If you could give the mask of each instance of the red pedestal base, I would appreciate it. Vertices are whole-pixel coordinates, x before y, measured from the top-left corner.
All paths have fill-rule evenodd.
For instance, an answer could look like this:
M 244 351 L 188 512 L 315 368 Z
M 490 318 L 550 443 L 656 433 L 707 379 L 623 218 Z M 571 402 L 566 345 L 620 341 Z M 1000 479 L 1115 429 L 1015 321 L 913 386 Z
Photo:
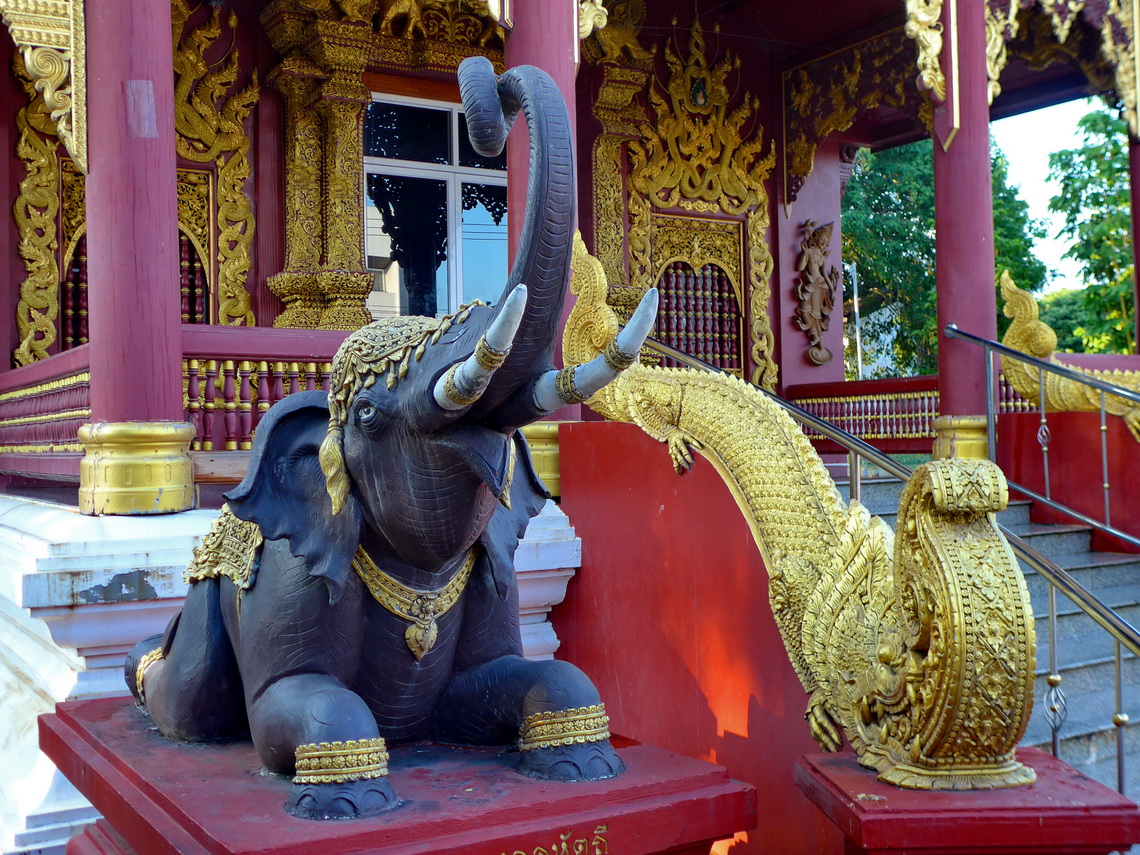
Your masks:
M 801 757 L 795 772 L 796 784 L 845 835 L 847 853 L 950 855 L 1040 855 L 1044 853 L 1100 855 L 1129 848 L 1140 840 L 1140 807 L 1039 749 L 1019 749 L 1017 759 L 1036 770 L 1038 780 L 1032 786 L 962 792 L 905 790 L 878 781 L 874 772 L 859 766 L 853 754 L 814 754 Z
M 399 808 L 378 818 L 345 822 L 320 822 L 295 819 L 282 810 L 291 783 L 288 778 L 263 774 L 251 744 L 181 745 L 164 740 L 141 712 L 123 698 L 60 704 L 55 714 L 40 717 L 41 748 L 106 818 L 69 842 L 68 855 L 302 855 L 457 853 L 468 855 L 585 855 L 671 853 L 707 853 L 712 842 L 755 826 L 755 790 L 729 778 L 724 768 L 647 746 L 635 745 L 619 749 L 628 771 L 614 780 L 579 784 L 536 782 L 513 771 L 509 752 L 413 745 L 391 750 L 390 779 L 403 803 Z

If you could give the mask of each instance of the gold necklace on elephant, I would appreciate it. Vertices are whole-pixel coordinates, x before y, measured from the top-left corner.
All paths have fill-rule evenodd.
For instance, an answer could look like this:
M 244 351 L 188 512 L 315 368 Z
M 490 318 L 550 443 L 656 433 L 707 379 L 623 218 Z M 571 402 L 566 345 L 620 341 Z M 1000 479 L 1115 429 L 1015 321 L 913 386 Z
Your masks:
M 477 551 L 474 547 L 468 551 L 458 572 L 443 586 L 437 589 L 419 589 L 408 586 L 381 570 L 362 547 L 358 547 L 352 566 L 364 582 L 375 600 L 389 612 L 411 623 L 405 633 L 406 644 L 418 661 L 433 648 L 438 635 L 437 620 L 453 607 L 464 590 L 474 566 Z

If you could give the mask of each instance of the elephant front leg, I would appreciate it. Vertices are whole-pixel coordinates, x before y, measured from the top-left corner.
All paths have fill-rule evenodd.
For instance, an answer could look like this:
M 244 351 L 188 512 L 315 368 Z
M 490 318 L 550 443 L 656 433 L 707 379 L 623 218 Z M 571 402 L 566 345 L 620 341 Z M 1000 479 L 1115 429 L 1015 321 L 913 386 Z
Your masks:
M 398 801 L 387 778 L 387 752 L 373 716 L 363 700 L 330 675 L 308 673 L 285 676 L 269 685 L 251 706 L 250 717 L 255 743 L 263 762 L 270 771 L 295 775 L 285 810 L 304 819 L 342 819 L 373 816 L 397 806 Z
M 624 770 L 624 765 L 609 742 L 608 719 L 595 687 L 586 675 L 570 663 L 552 660 L 533 662 L 517 656 L 506 656 L 453 675 L 437 706 L 433 722 L 433 734 L 438 741 L 472 745 L 494 745 L 517 741 L 520 749 L 519 772 L 538 779 L 568 781 L 597 780 L 614 777 Z

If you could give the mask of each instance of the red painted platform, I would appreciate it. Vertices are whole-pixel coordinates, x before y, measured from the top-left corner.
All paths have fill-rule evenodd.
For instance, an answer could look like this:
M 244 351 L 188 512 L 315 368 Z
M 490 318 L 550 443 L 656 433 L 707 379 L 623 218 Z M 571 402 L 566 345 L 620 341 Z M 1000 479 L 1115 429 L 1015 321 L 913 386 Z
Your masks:
M 457 853 L 468 855 L 591 855 L 707 852 L 714 841 L 754 827 L 756 818 L 755 789 L 730 778 L 722 767 L 637 743 L 618 750 L 628 771 L 614 780 L 579 784 L 537 782 L 515 773 L 510 752 L 413 745 L 391 750 L 390 779 L 403 804 L 382 817 L 344 822 L 296 820 L 282 810 L 291 783 L 286 777 L 263 774 L 251 744 L 184 745 L 167 742 L 128 700 L 116 698 L 60 704 L 55 714 L 40 717 L 41 748 L 106 818 L 70 842 L 68 855 L 302 855 Z
M 795 782 L 845 836 L 847 854 L 864 853 L 871 855 L 979 855 L 1039 855 L 1043 853 L 1097 855 L 1128 849 L 1140 840 L 1140 806 L 1037 748 L 1019 749 L 1017 758 L 1037 772 L 1037 783 L 1026 787 L 958 792 L 905 790 L 878 781 L 874 772 L 859 766 L 853 754 L 808 754 L 798 761 Z

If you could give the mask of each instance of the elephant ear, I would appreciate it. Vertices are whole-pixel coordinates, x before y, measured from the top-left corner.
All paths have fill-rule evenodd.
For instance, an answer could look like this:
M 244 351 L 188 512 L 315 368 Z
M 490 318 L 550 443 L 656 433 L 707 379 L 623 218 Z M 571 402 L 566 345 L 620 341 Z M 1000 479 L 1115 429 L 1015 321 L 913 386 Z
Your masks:
M 360 537 L 362 517 L 358 504 L 350 493 L 341 512 L 335 516 L 317 454 L 327 431 L 329 413 L 326 394 L 318 390 L 293 394 L 274 406 L 258 426 L 246 476 L 236 488 L 225 495 L 231 510 L 237 518 L 257 523 L 266 539 L 286 538 L 291 553 L 305 560 L 311 574 L 323 578 L 328 586 L 330 602 L 335 603 L 341 596 Z
M 542 510 L 550 494 L 535 471 L 528 447 L 520 432 L 516 431 L 513 438 L 515 459 L 514 473 L 510 486 L 510 507 L 500 504 L 480 539 L 488 559 L 487 563 L 500 598 L 505 598 L 509 594 L 514 573 L 514 555 L 519 542 L 526 530 L 530 520 Z

